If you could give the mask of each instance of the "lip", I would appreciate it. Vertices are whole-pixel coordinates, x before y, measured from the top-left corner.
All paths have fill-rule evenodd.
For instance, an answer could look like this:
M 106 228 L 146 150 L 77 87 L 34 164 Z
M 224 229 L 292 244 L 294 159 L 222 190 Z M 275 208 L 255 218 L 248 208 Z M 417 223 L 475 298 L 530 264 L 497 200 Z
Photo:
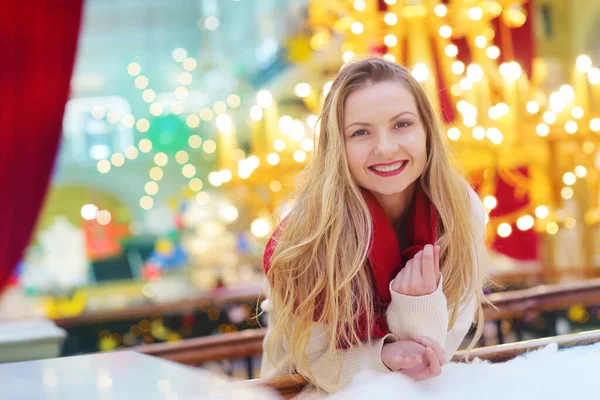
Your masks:
M 408 164 L 408 160 L 398 160 L 400 161 L 395 161 L 390 163 L 382 164 L 376 164 L 372 166 L 369 167 L 369 170 L 375 174 L 382 177 L 389 177 L 394 176 L 399 174 L 405 169 Z M 403 162 L 403 165 L 399 168 L 393 171 L 381 172 L 382 171 L 377 171 L 372 167 L 379 166 L 387 166 L 396 164 L 399 162 Z

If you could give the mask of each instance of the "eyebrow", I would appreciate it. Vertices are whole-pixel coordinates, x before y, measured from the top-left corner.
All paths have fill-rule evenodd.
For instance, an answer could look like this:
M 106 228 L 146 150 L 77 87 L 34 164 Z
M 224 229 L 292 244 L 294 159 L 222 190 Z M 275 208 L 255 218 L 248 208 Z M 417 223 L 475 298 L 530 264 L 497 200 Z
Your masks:
M 344 128 L 345 130 L 349 128 L 354 125 L 363 126 L 368 126 L 372 125 L 370 123 L 357 121 L 358 122 L 354 122 L 348 125 Z M 396 119 L 405 114 L 410 114 L 416 117 L 417 116 L 413 113 L 409 111 L 403 111 L 399 113 L 391 118 L 390 119 L 389 121 L 391 122 Z

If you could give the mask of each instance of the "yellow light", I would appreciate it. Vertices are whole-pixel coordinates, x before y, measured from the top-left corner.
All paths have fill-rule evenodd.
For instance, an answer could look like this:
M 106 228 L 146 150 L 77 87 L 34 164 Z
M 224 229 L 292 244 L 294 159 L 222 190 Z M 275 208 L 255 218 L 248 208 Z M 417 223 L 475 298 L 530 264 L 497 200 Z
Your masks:
M 192 178 L 196 173 L 196 168 L 194 165 L 190 164 L 187 164 L 182 167 L 182 174 L 187 178 Z
M 188 57 L 183 62 L 183 68 L 188 71 L 192 71 L 196 68 L 197 64 L 196 60 L 194 58 Z
M 265 219 L 261 218 L 256 218 L 251 224 L 251 233 L 255 236 L 259 238 L 261 238 L 267 236 L 270 230 L 270 224 Z
M 267 157 L 267 162 L 272 165 L 276 165 L 279 163 L 280 159 L 279 155 L 276 153 L 270 153 Z
M 546 111 L 543 116 L 543 120 L 548 124 L 553 124 L 555 123 L 557 118 L 555 113 L 551 111 Z
M 384 0 L 386 4 L 391 5 L 392 5 L 396 4 L 397 0 Z
M 111 214 L 107 210 L 103 210 L 98 212 L 96 218 L 97 222 L 101 225 L 108 225 L 111 221 Z
M 585 55 L 580 55 L 576 60 L 576 66 L 578 71 L 582 73 L 585 73 L 589 72 L 592 67 L 592 62 L 589 56 Z
M 540 108 L 539 104 L 535 101 L 529 101 L 526 106 L 527 111 L 531 114 L 534 114 L 538 113 Z
M 170 109 L 173 114 L 177 115 L 181 114 L 184 110 L 184 106 L 181 102 L 177 101 L 172 103 L 171 104 Z
M 564 224 L 567 229 L 571 229 L 575 227 L 576 225 L 576 220 L 572 217 L 566 217 L 564 221 Z
M 96 218 L 98 213 L 98 209 L 96 205 L 92 204 L 87 204 L 83 206 L 82 207 L 80 211 L 81 217 L 85 219 L 86 220 L 92 220 Z
M 549 133 L 549 127 L 548 125 L 544 123 L 539 123 L 536 128 L 536 132 L 538 135 L 542 137 L 546 137 Z
M 121 117 L 119 112 L 112 110 L 107 113 L 107 118 L 108 122 L 115 124 L 116 123 L 120 120 Z
M 271 181 L 269 186 L 271 190 L 271 191 L 275 192 L 279 192 L 281 190 L 282 186 L 280 182 L 276 180 L 272 180 L 274 181 Z
M 126 114 L 128 115 L 123 116 L 121 120 L 122 125 L 126 128 L 131 128 L 134 126 L 135 122 L 135 118 L 130 114 Z
M 384 54 L 383 59 L 390 62 L 396 62 L 396 57 L 389 53 L 385 53 L 387 54 Z
M 574 170 L 575 174 L 578 178 L 584 178 L 587 174 L 587 169 L 582 165 L 577 165 Z
M 141 68 L 140 64 L 136 62 L 133 62 L 129 64 L 127 68 L 128 73 L 132 76 L 136 76 L 140 74 L 141 70 Z
M 138 144 L 138 147 L 141 152 L 146 153 L 147 153 L 152 150 L 152 144 L 150 140 L 146 139 L 142 139 Z
M 205 121 L 209 121 L 213 118 L 214 114 L 212 110 L 209 108 L 203 108 L 200 112 L 199 114 L 201 119 Z
M 434 7 L 434 12 L 437 16 L 442 17 L 446 16 L 447 14 L 447 7 L 443 4 L 439 4 Z
M 503 116 L 508 114 L 509 112 L 509 108 L 507 104 L 502 102 L 501 102 L 497 104 L 496 105 L 495 107 L 500 116 Z
M 112 164 L 116 167 L 119 167 L 123 165 L 125 161 L 123 154 L 119 153 L 115 153 L 111 156 L 111 160 Z
M 148 131 L 150 127 L 150 124 L 148 120 L 146 119 L 141 119 L 136 122 L 136 127 L 139 132 L 144 133 Z
M 110 161 L 106 160 L 99 160 L 97 164 L 97 168 L 100 173 L 105 174 L 109 172 L 111 168 L 111 164 Z
M 214 141 L 209 139 L 210 140 L 205 141 L 203 145 L 203 149 L 206 153 L 210 154 L 215 152 L 216 148 L 217 147 L 215 142 Z
M 144 210 L 148 210 L 152 208 L 154 204 L 154 202 L 152 198 L 148 196 L 143 196 L 140 200 L 140 205 Z
M 301 142 L 301 147 L 304 151 L 309 152 L 313 150 L 314 148 L 314 143 L 313 139 L 309 138 L 303 138 Z
M 387 25 L 393 26 L 397 24 L 398 20 L 398 18 L 396 14 L 391 12 L 389 12 L 384 16 L 384 20 Z
M 595 85 L 600 84 L 600 69 L 599 69 L 595 67 L 593 69 L 592 67 L 588 73 L 588 80 L 591 84 Z
M 285 143 L 284 141 L 280 139 L 276 139 L 273 144 L 274 149 L 277 151 L 283 151 L 285 148 Z
M 534 225 L 535 222 L 533 217 L 529 215 L 524 215 L 526 216 L 523 216 L 518 219 L 516 224 L 518 229 L 522 230 L 520 231 L 525 231 L 531 229 Z
M 485 130 L 484 128 L 480 126 L 475 126 L 477 127 L 473 128 L 472 134 L 475 139 L 478 140 L 483 140 L 485 137 Z
M 496 46 L 491 46 L 487 48 L 486 53 L 487 57 L 494 60 L 498 58 L 500 55 L 500 49 Z
M 567 185 L 573 185 L 576 181 L 576 176 L 572 172 L 568 172 L 563 175 L 563 182 Z
M 224 207 L 223 207 L 222 211 L 221 211 L 223 219 L 227 222 L 234 222 L 238 217 L 238 211 L 236 207 L 232 205 L 228 205 Z
M 365 10 L 366 8 L 366 4 L 364 0 L 355 0 L 353 4 L 355 10 L 360 12 Z
M 232 173 L 228 169 L 224 169 L 220 171 L 219 170 L 219 175 L 222 182 L 229 182 L 232 178 Z
M 186 119 L 186 123 L 190 128 L 194 128 L 198 127 L 200 123 L 200 119 L 197 115 L 193 114 L 190 114 Z
M 177 48 L 173 50 L 172 55 L 173 60 L 177 62 L 183 62 L 187 56 L 187 52 L 186 49 L 182 48 Z
M 536 217 L 540 219 L 544 219 L 548 217 L 549 213 L 549 211 L 548 207 L 544 206 L 537 206 L 535 210 Z
M 468 14 L 469 18 L 476 21 L 481 20 L 483 13 L 482 9 L 479 7 L 473 7 L 468 10 Z
M 453 85 L 452 85 L 450 90 L 452 95 L 457 97 L 461 95 L 462 95 L 462 90 L 460 86 L 460 85 L 455 84 Z
M 138 76 L 135 80 L 135 84 L 136 88 L 141 89 L 145 89 L 148 85 L 148 78 L 144 76 Z
M 460 131 L 458 128 L 454 127 L 453 127 L 449 129 L 447 135 L 448 133 L 448 138 L 453 141 L 457 141 L 460 137 Z
M 203 183 L 201 179 L 197 178 L 194 178 L 190 180 L 189 184 L 189 188 L 194 191 L 197 192 L 199 192 L 203 187 Z
M 196 195 L 196 200 L 199 204 L 204 206 L 209 204 L 210 199 L 210 195 L 206 192 L 201 192 Z
M 161 104 L 159 103 L 152 103 L 149 108 L 150 113 L 154 116 L 160 116 L 163 112 L 163 108 Z
M 138 149 L 134 146 L 129 146 L 125 151 L 125 155 L 127 158 L 132 160 L 137 158 L 139 154 Z
M 241 104 L 241 100 L 239 96 L 235 94 L 232 94 L 228 96 L 227 100 L 227 104 L 232 108 L 237 108 Z
M 556 235 L 554 234 L 558 233 L 559 228 L 557 224 L 555 222 L 551 222 L 546 225 L 546 229 L 547 233 L 551 235 Z
M 453 61 L 451 68 L 453 73 L 457 75 L 461 74 L 464 72 L 465 68 L 464 64 L 460 61 L 455 61 L 454 63 Z
M 512 232 L 512 226 L 507 223 L 503 223 L 499 225 L 497 229 L 498 236 L 505 238 L 509 236 Z
M 234 161 L 238 161 L 244 159 L 245 157 L 245 152 L 241 149 L 234 149 L 232 153 L 232 158 Z
M 450 38 L 452 35 L 452 31 L 451 27 L 447 25 L 444 25 L 440 27 L 439 32 L 440 36 L 444 38 Z
M 384 41 L 385 45 L 389 47 L 393 47 L 396 46 L 398 41 L 396 36 L 392 34 L 389 34 L 385 36 Z
M 503 22 L 510 28 L 519 28 L 525 23 L 526 19 L 526 15 L 525 11 L 521 5 L 516 3 L 512 3 L 504 11 L 502 15 Z
M 219 19 L 215 16 L 209 16 L 205 19 L 204 24 L 206 28 L 207 29 L 213 31 L 217 29 L 219 25 Z
M 361 34 L 364 30 L 364 25 L 360 22 L 356 21 L 351 24 L 351 32 L 357 35 Z
M 556 113 L 560 113 L 565 107 L 566 103 L 565 99 L 560 92 L 555 92 L 551 94 L 549 99 L 550 103 L 550 107 L 552 111 Z
M 230 116 L 226 114 L 220 114 L 216 119 L 215 123 L 218 129 L 222 132 L 228 133 L 232 131 L 233 127 L 233 122 Z
M 310 95 L 312 90 L 310 85 L 308 83 L 302 82 L 303 83 L 298 83 L 294 88 L 294 92 L 297 97 L 304 98 Z
M 155 92 L 151 89 L 147 89 L 142 92 L 142 98 L 145 102 L 149 103 L 153 102 L 156 98 L 156 96 Z
M 565 102 L 571 102 L 574 100 L 575 96 L 575 92 L 572 86 L 571 86 L 567 84 L 564 84 L 560 86 L 559 92 L 563 97 Z
M 181 74 L 180 72 L 178 79 L 181 85 L 189 85 L 192 83 L 193 79 L 192 75 L 188 72 L 182 72 Z
M 182 165 L 188 162 L 189 158 L 189 154 L 185 151 L 183 150 L 181 150 L 177 152 L 175 158 L 177 162 L 178 163 Z
M 583 145 L 583 150 L 586 154 L 590 154 L 594 152 L 595 148 L 595 144 L 591 141 L 586 141 Z
M 591 130 L 595 132 L 599 132 L 600 130 L 600 118 L 594 118 L 590 121 L 589 125 Z
M 184 86 L 178 86 L 175 90 L 174 92 L 177 99 L 181 100 L 185 99 L 188 95 L 188 89 Z
M 158 153 L 154 156 L 154 160 L 155 164 L 161 167 L 166 165 L 168 162 L 168 157 L 165 153 L 161 152 L 159 153 Z
M 475 39 L 475 44 L 477 47 L 482 49 L 486 47 L 488 42 L 486 38 L 483 36 L 477 36 Z
M 144 187 L 144 191 L 149 195 L 154 195 L 157 193 L 158 193 L 159 188 L 158 184 L 154 181 L 150 181 L 146 183 Z
M 156 181 L 158 181 L 162 179 L 164 175 L 163 171 L 161 168 L 157 167 L 153 167 L 152 169 L 151 167 L 149 174 L 150 178 Z
M 263 117 L 263 115 L 262 108 L 257 105 L 253 105 L 250 110 L 250 116 L 253 121 L 260 121 Z
M 561 196 L 562 198 L 567 200 L 572 198 L 574 193 L 572 188 L 570 187 L 564 187 L 561 191 Z
M 568 134 L 573 134 L 577 132 L 578 128 L 577 122 L 570 120 L 565 123 L 565 129 Z
M 92 110 L 92 116 L 96 119 L 100 120 L 100 119 L 104 118 L 105 114 L 105 110 L 103 107 L 99 106 L 95 106 Z
M 483 203 L 486 209 L 491 210 L 497 207 L 497 199 L 493 196 L 486 196 L 483 201 Z
M 429 75 L 429 73 L 428 69 L 426 65 L 421 63 L 419 63 L 414 66 L 411 73 L 418 82 L 423 82 L 427 80 Z
M 209 182 L 212 186 L 217 187 L 221 186 L 223 182 L 222 181 L 219 173 L 214 171 L 208 174 L 208 178 Z
M 486 131 L 486 135 L 491 142 L 498 145 L 502 143 L 503 139 L 503 135 L 500 130 L 494 127 L 491 127 Z
M 349 50 L 345 51 L 344 51 L 342 55 L 342 59 L 344 63 L 347 63 L 353 59 L 356 55 L 353 51 Z
M 462 90 L 467 91 L 473 88 L 473 82 L 469 79 L 465 77 L 460 80 L 459 85 Z
M 306 153 L 302 150 L 296 150 L 293 155 L 294 160 L 300 163 L 306 160 Z
M 571 115 L 576 119 L 581 119 L 584 115 L 584 111 L 582 107 L 576 106 L 577 107 L 573 107 L 571 111 Z
M 452 44 L 448 44 L 445 48 L 445 54 L 450 57 L 456 57 L 458 53 L 458 49 L 456 45 Z
M 259 91 L 256 98 L 257 100 L 258 105 L 262 108 L 268 108 L 272 105 L 273 101 L 273 99 L 270 93 L 266 90 L 263 90 Z
M 475 64 L 472 64 L 467 67 L 467 77 L 471 80 L 475 82 L 480 82 L 483 77 L 483 71 L 479 65 Z
M 506 62 L 501 64 L 499 68 L 500 74 L 509 79 L 513 80 L 517 80 L 521 76 L 522 72 L 521 66 L 517 62 L 511 61 L 513 62 Z
M 227 106 L 225 102 L 221 101 L 218 101 L 213 104 L 213 110 L 218 114 L 222 114 L 226 112 Z
M 198 135 L 191 135 L 188 139 L 188 144 L 191 148 L 196 149 L 200 148 L 202 144 L 202 140 L 200 136 Z

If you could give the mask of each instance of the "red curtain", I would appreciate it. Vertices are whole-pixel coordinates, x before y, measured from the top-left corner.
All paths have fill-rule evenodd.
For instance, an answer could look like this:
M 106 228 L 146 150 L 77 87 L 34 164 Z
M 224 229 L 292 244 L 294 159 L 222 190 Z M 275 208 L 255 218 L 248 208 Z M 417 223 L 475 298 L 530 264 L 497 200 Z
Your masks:
M 28 244 L 48 187 L 60 139 L 64 108 L 69 94 L 69 86 L 75 58 L 82 6 L 82 0 L 32 0 L 28 1 L 0 0 L 0 117 L 0 290 L 8 283 Z

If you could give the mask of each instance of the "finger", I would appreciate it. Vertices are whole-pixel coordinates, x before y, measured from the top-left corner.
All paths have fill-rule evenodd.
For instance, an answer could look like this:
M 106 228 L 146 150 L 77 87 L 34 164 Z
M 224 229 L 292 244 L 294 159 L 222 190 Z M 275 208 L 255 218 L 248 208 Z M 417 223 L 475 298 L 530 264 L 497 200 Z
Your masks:
M 435 352 L 439 362 L 442 366 L 447 362 L 444 349 L 441 346 L 436 340 L 429 337 L 420 337 L 413 339 L 416 342 L 427 348 L 427 347 L 431 348 Z
M 434 246 L 434 265 L 436 273 L 436 283 L 439 282 L 440 274 L 440 249 L 441 249 L 439 245 Z
M 424 361 L 420 355 L 412 355 L 410 356 L 397 356 L 394 362 L 394 368 L 396 371 L 404 369 L 408 369 L 413 368 L 422 363 Z
M 394 281 L 393 288 L 396 292 L 404 294 L 406 289 L 406 268 L 405 266 L 398 274 Z
M 433 349 L 430 347 L 428 347 L 425 353 L 427 358 L 429 362 L 429 368 L 430 376 L 432 377 L 439 376 L 441 373 L 441 366 L 437 356 Z
M 433 246 L 428 244 L 424 247 L 423 251 L 422 262 L 423 276 L 423 280 L 427 288 L 430 289 L 435 290 L 436 285 L 435 284 L 436 279 L 435 276 L 434 257 L 434 253 Z
M 420 271 L 421 257 L 421 252 L 418 252 L 412 260 L 410 271 L 410 276 L 409 278 L 411 290 L 414 294 L 418 294 L 418 288 L 421 284 L 421 275 Z

